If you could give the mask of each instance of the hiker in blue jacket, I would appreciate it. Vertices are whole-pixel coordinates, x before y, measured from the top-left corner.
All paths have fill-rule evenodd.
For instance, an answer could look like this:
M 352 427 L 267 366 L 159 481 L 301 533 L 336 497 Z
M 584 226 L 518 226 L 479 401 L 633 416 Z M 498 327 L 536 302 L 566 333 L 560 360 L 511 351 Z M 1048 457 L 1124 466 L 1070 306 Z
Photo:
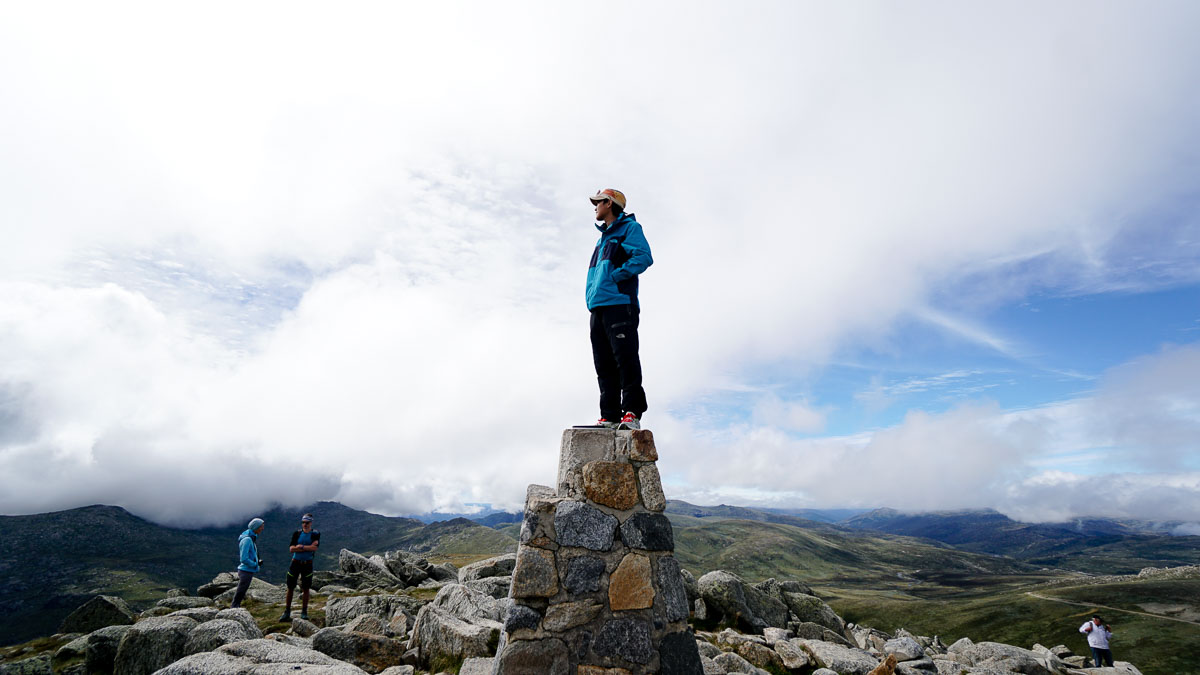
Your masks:
M 638 429 L 647 406 L 639 355 L 638 329 L 640 309 L 638 301 L 638 278 L 653 262 L 649 245 L 633 213 L 625 213 L 626 199 L 623 193 L 614 189 L 603 189 L 590 198 L 601 236 L 593 252 L 587 276 L 586 301 L 590 313 L 590 337 L 600 393 L 600 418 L 596 425 L 608 428 Z
M 313 514 L 305 513 L 301 519 L 301 527 L 292 534 L 289 550 L 293 556 L 286 578 L 286 588 L 285 609 L 279 620 L 283 622 L 291 622 L 291 605 L 295 588 L 298 583 L 302 591 L 302 606 L 300 619 L 309 620 L 307 610 L 314 573 L 314 564 L 315 552 L 319 549 L 320 532 L 313 528 Z
M 260 518 L 254 518 L 248 523 L 248 527 L 239 537 L 239 544 L 240 562 L 238 566 L 239 583 L 231 604 L 231 608 L 239 607 L 246 594 L 254 574 L 260 570 L 262 562 L 258 555 L 256 542 L 258 534 L 262 532 L 265 526 L 264 520 Z

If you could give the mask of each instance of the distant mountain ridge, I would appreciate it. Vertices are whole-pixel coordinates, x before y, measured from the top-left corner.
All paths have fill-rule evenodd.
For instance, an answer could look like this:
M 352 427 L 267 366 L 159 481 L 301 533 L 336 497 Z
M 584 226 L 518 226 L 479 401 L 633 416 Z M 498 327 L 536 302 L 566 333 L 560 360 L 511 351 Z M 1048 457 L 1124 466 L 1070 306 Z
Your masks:
M 947 544 L 964 551 L 1006 556 L 1032 564 L 1089 572 L 1109 573 L 1114 569 L 1128 574 L 1151 564 L 1183 565 L 1195 563 L 1200 555 L 1200 537 L 1170 535 L 1179 523 L 1154 523 L 1146 521 L 1082 518 L 1066 523 L 1021 523 L 991 509 L 917 513 L 911 514 L 887 508 L 881 508 L 846 519 L 839 525 L 852 529 L 922 538 Z

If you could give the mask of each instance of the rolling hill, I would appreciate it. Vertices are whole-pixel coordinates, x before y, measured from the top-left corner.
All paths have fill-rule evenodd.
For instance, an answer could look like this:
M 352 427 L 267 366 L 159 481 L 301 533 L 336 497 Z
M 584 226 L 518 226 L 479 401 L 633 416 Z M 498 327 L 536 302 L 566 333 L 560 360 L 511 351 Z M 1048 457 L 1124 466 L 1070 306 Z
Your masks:
M 1147 566 L 1197 564 L 1200 560 L 1200 536 L 1172 536 L 1167 533 L 1175 523 L 1154 523 L 1100 519 L 1080 519 L 1066 523 L 1021 523 L 993 510 L 978 510 L 905 514 L 892 509 L 877 509 L 848 519 L 838 524 L 849 529 L 916 537 L 951 545 L 959 550 L 1005 556 L 1039 566 L 1103 574 L 1129 574 Z

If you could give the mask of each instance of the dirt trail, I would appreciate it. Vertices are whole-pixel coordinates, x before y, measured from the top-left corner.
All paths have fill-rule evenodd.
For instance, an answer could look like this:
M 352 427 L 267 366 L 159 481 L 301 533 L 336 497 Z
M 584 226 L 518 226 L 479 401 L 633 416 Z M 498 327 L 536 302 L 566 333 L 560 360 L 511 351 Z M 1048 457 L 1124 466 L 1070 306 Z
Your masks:
M 1059 598 L 1043 595 L 1033 592 L 1026 592 L 1026 595 L 1044 600 L 1057 602 L 1065 604 L 1091 608 L 1096 608 L 1146 616 L 1200 626 L 1200 622 L 1192 621 L 1163 615 L 1133 610 L 1124 609 L 1091 603 L 1084 603 L 1066 600 Z

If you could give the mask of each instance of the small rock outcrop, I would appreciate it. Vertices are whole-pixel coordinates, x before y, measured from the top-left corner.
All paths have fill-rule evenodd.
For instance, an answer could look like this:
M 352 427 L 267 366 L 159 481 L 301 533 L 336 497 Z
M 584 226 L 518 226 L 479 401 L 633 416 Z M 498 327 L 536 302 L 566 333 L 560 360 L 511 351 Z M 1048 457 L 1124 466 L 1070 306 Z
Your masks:
M 516 554 L 509 553 L 469 564 L 458 570 L 458 582 L 463 583 L 486 578 L 511 577 L 516 563 Z
M 503 626 L 502 621 L 509 603 L 459 584 L 450 584 L 441 588 L 435 598 L 418 613 L 408 647 L 415 650 L 421 662 L 437 668 L 449 667 L 471 657 L 489 657 L 495 653 Z
M 185 656 L 190 632 L 198 625 L 195 620 L 180 616 L 161 616 L 142 620 L 132 626 L 121 639 L 114 661 L 114 675 L 149 675 Z
M 673 530 L 663 511 L 665 507 L 653 437 L 649 430 L 568 429 L 563 433 L 556 489 L 535 485 L 529 487 L 509 596 L 513 602 L 504 619 L 503 636 L 494 664 L 494 675 L 542 674 L 633 675 L 660 673 L 667 675 L 702 675 L 704 671 L 693 634 L 688 630 L 689 602 L 681 570 L 674 556 Z
M 406 648 L 403 642 L 380 635 L 354 631 L 342 631 L 335 628 L 324 628 L 315 633 L 312 638 L 313 649 L 335 659 L 349 663 L 369 673 L 380 673 L 389 666 L 401 664 Z
M 256 574 L 252 579 L 246 597 L 263 603 L 274 604 L 282 603 L 285 597 L 286 589 L 281 585 L 274 585 L 261 579 Z M 227 606 L 232 601 L 237 589 L 233 587 L 222 592 L 213 599 L 217 603 Z
M 118 626 L 111 626 L 94 631 L 87 636 L 87 645 L 85 655 L 85 662 L 86 670 L 89 674 L 108 675 L 114 671 L 115 659 L 120 642 L 132 626 L 128 625 L 120 625 Z
M 363 671 L 354 665 L 335 659 L 317 651 L 284 644 L 272 640 L 259 639 L 228 644 L 214 651 L 196 654 L 177 661 L 158 671 L 158 675 L 249 675 L 275 673 L 298 673 L 302 675 L 362 675 Z
M 414 615 L 420 610 L 422 603 L 407 595 L 385 594 L 381 595 L 347 596 L 336 596 L 329 599 L 325 607 L 326 626 L 344 625 L 360 616 L 367 615 L 376 617 L 388 624 L 406 621 L 409 615 Z
M 195 627 L 190 633 L 185 644 L 184 652 L 189 655 L 208 651 L 213 651 L 226 644 L 252 639 L 256 637 L 240 622 L 230 619 L 214 619 Z
M 116 625 L 126 625 L 134 623 L 136 615 L 120 597 L 105 595 L 98 595 L 89 600 L 78 608 L 65 618 L 59 628 L 59 633 L 90 633 L 101 628 Z

